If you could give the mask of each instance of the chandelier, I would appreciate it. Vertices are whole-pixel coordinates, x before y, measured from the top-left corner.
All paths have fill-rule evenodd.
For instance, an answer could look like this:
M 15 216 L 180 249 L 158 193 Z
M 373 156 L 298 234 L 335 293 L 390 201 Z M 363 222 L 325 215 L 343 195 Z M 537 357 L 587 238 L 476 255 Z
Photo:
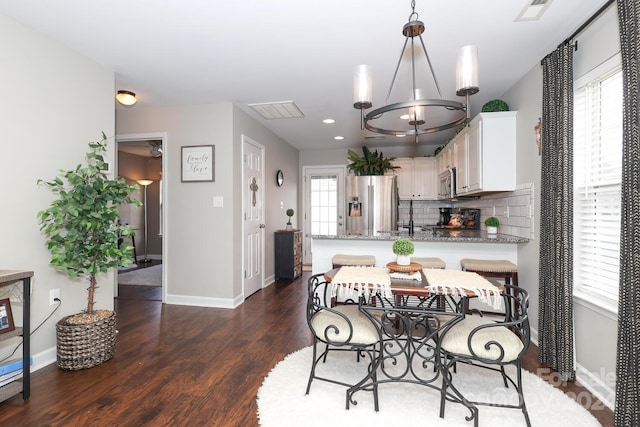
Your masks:
M 402 30 L 405 40 L 387 95 L 384 105 L 365 114 L 365 111 L 373 106 L 372 97 L 372 76 L 370 67 L 366 65 L 357 66 L 354 75 L 354 108 L 361 110 L 361 128 L 377 133 L 400 136 L 415 136 L 415 142 L 419 143 L 419 135 L 433 133 L 460 126 L 470 119 L 469 97 L 478 92 L 477 50 L 476 46 L 465 46 L 459 50 L 456 71 L 456 95 L 467 98 L 464 104 L 457 101 L 443 99 L 438 81 L 434 71 L 422 37 L 425 28 L 424 23 L 418 20 L 419 16 L 415 11 L 415 0 L 411 4 L 412 12 Z M 406 101 L 388 103 L 407 47 L 410 46 L 411 69 L 411 93 Z M 416 56 L 421 46 L 438 94 L 439 99 L 426 99 L 423 89 L 416 87 Z M 397 117 L 408 120 L 406 125 L 397 124 Z M 384 117 L 388 117 L 383 124 L 379 124 Z M 393 120 L 387 120 L 391 114 Z

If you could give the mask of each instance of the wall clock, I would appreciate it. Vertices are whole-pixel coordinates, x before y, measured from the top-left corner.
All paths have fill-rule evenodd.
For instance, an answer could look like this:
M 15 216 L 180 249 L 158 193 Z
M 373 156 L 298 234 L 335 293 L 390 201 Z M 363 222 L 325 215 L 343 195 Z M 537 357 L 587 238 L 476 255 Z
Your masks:
M 282 170 L 278 170 L 276 174 L 276 183 L 279 187 L 283 185 L 284 179 L 283 172 Z

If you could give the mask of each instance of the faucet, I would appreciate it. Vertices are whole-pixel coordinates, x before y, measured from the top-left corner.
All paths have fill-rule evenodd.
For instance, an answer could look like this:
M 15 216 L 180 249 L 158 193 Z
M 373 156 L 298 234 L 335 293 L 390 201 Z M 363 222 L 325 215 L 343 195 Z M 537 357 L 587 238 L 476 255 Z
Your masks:
M 413 210 L 413 200 L 410 200 L 409 211 L 409 222 L 408 226 L 406 225 L 401 226 L 408 229 L 408 233 L 410 237 L 414 235 L 414 231 Z

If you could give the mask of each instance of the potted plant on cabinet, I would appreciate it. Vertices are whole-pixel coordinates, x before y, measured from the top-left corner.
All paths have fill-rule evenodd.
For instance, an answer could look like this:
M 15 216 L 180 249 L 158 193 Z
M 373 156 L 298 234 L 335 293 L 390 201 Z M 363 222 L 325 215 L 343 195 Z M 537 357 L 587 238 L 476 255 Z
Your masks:
M 288 217 L 288 221 L 286 224 L 286 230 L 292 230 L 292 227 L 291 218 L 294 214 L 294 210 L 290 208 L 286 210 L 286 214 Z
M 400 167 L 392 165 L 391 161 L 395 160 L 395 157 L 385 158 L 382 152 L 380 153 L 376 150 L 372 152 L 366 146 L 362 146 L 363 156 L 359 156 L 355 151 L 348 149 L 348 156 L 351 163 L 347 165 L 348 169 L 357 176 L 364 175 L 383 175 L 388 171 L 397 169 Z
M 490 234 L 497 234 L 497 229 L 499 225 L 499 220 L 495 217 L 492 216 L 485 219 L 484 223 L 487 228 L 487 233 Z
M 56 323 L 57 351 L 57 364 L 63 370 L 76 370 L 89 368 L 109 360 L 115 352 L 115 312 L 108 310 L 94 310 L 94 301 L 98 275 L 118 266 L 131 264 L 132 245 L 118 245 L 119 238 L 132 236 L 134 232 L 131 227 L 120 223 L 118 206 L 124 204 L 141 205 L 140 201 L 130 196 L 130 192 L 136 191 L 139 186 L 127 184 L 123 178 L 109 179 L 105 172 L 106 166 L 103 155 L 106 151 L 106 136 L 102 132 L 102 141 L 89 143 L 90 150 L 86 156 L 86 164 L 67 171 L 61 170 L 61 176 L 47 182 L 40 179 L 38 183 L 47 186 L 57 197 L 48 209 L 40 211 L 37 215 L 51 255 L 50 265 L 72 278 L 83 277 L 89 282 L 86 310 L 63 318 Z
M 414 243 L 410 240 L 406 238 L 400 238 L 395 240 L 392 247 L 393 253 L 397 256 L 396 260 L 396 264 L 406 266 L 410 265 L 410 257 L 414 252 Z

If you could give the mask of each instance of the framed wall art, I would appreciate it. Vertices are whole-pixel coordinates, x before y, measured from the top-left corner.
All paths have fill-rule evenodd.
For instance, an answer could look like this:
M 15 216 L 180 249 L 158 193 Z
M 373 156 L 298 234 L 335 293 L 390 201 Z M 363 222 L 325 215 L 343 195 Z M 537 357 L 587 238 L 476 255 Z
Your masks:
M 0 334 L 15 330 L 15 326 L 13 320 L 10 302 L 11 301 L 7 298 L 3 299 L 0 299 Z
M 214 171 L 215 145 L 204 145 L 202 146 L 183 146 L 181 154 L 181 182 L 213 182 L 215 177 Z

